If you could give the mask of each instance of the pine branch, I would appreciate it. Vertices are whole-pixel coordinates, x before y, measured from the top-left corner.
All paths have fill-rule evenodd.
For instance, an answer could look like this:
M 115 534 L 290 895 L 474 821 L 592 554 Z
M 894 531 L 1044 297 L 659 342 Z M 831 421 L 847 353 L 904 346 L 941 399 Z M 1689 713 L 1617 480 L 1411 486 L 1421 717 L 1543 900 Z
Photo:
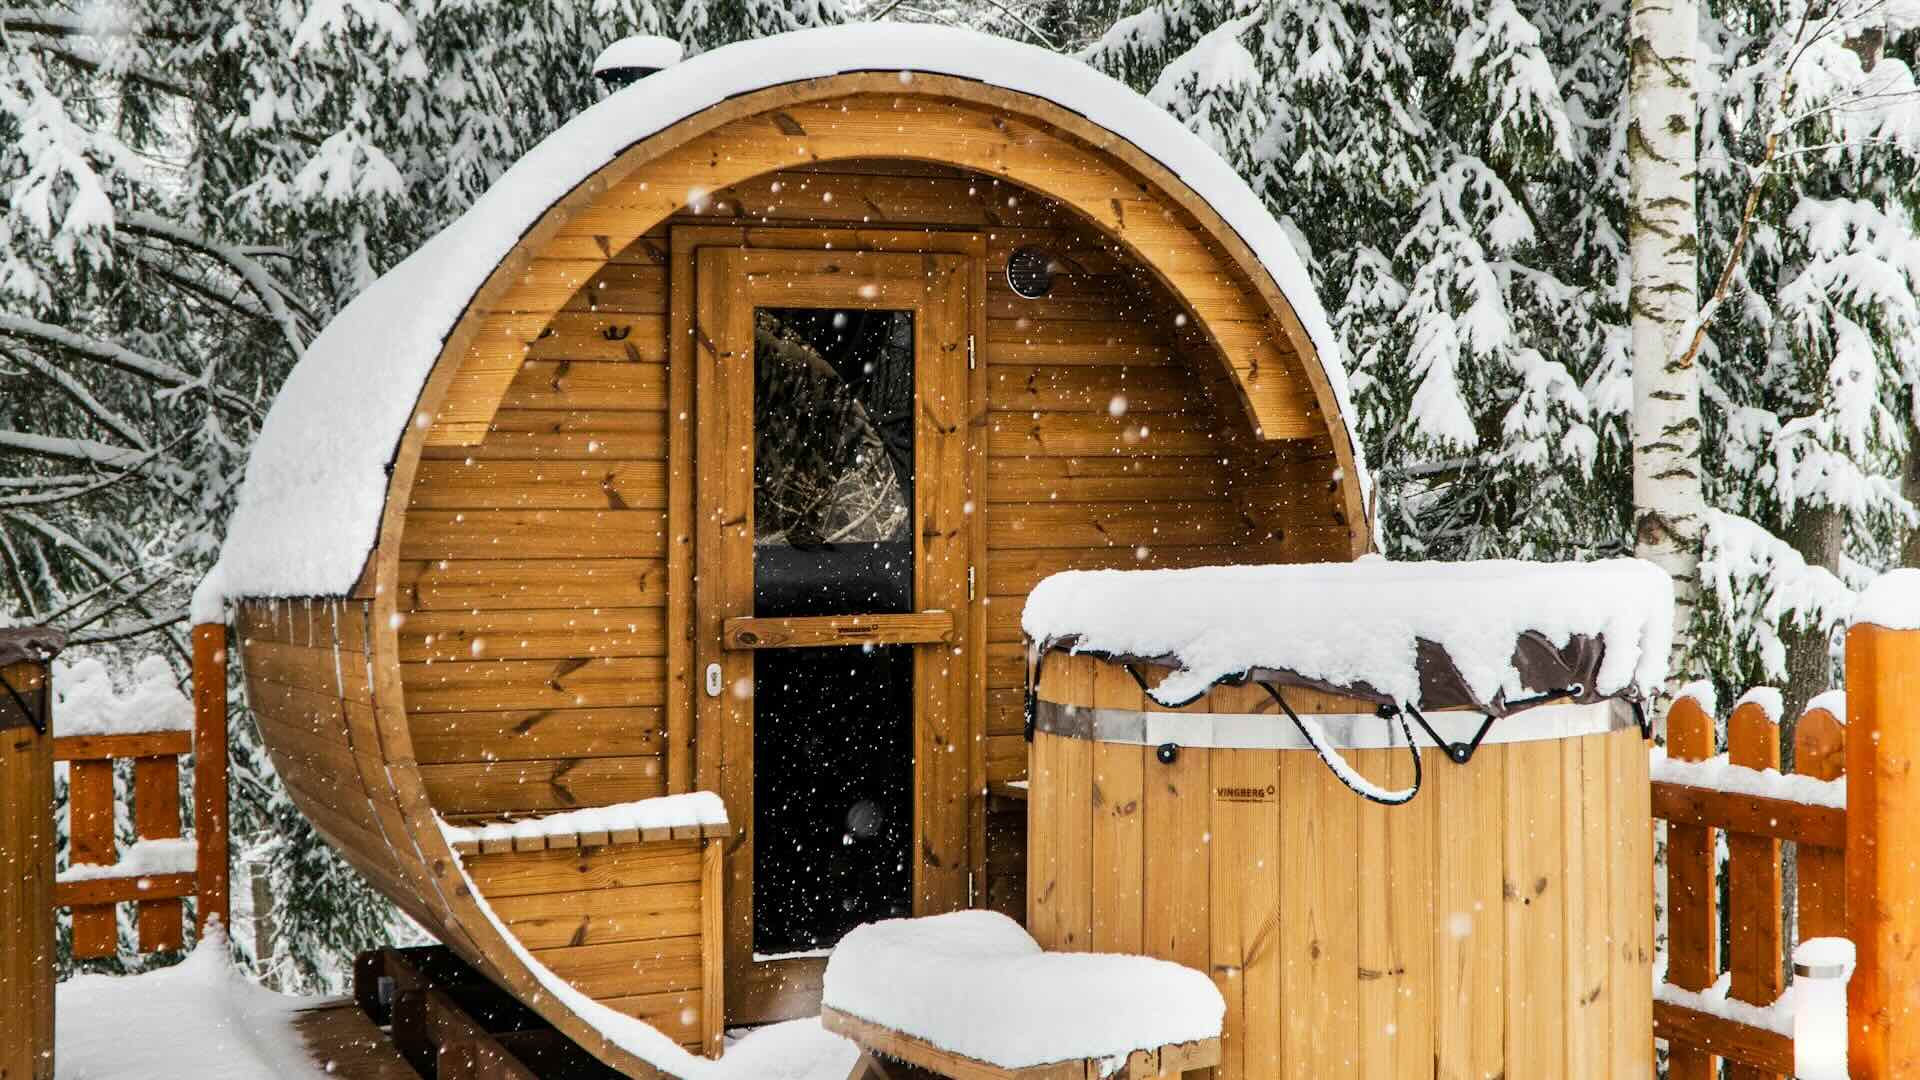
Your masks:
M 208 393 L 217 406 L 234 415 L 251 416 L 255 412 L 252 404 L 235 394 L 209 385 L 204 379 L 192 376 L 183 370 L 114 343 L 95 340 L 66 329 L 26 317 L 0 313 L 0 336 L 51 345 L 72 356 L 93 360 L 175 390 Z
M 159 40 L 173 42 L 192 41 L 196 36 L 192 31 L 143 26 L 130 17 L 113 20 L 101 17 L 89 18 L 28 8 L 24 9 L 0 9 L 0 31 L 59 37 L 86 38 L 111 37 Z
M 6 352 L 9 358 L 37 372 L 70 401 L 122 440 L 142 452 L 150 449 L 146 439 L 126 418 L 97 399 L 88 388 L 70 373 L 50 365 L 29 353 Z
M 46 490 L 34 495 L 12 496 L 0 496 L 0 508 L 55 505 L 80 499 L 115 486 L 140 473 L 142 467 L 151 460 L 169 454 L 178 449 L 190 439 L 194 433 L 191 429 L 181 433 L 165 445 L 147 454 L 140 464 L 103 478 L 69 476 L 49 479 L 77 481 L 57 490 Z M 0 488 L 28 486 L 25 482 L 35 478 L 24 478 L 16 481 L 0 481 Z
M 0 528 L 0 556 L 4 557 L 5 566 L 14 583 L 16 594 L 26 606 L 29 619 L 35 622 L 41 622 L 33 596 L 20 563 L 19 556 L 5 530 Z
M 1705 342 L 1710 321 L 1729 293 L 1738 273 L 1742 253 L 1755 226 L 1759 201 L 1772 174 L 1771 166 L 1778 151 L 1784 126 L 1770 123 L 1760 160 L 1750 173 L 1753 177 L 1727 257 L 1714 289 L 1696 314 L 1689 343 L 1677 361 L 1682 368 L 1692 366 Z M 1784 113 L 1790 100 L 1792 68 L 1814 43 L 1807 35 L 1810 12 L 1803 12 L 1792 46 L 1795 50 L 1792 60 L 1781 71 L 1775 106 L 1778 113 Z
M 166 239 L 202 252 L 226 263 L 249 287 L 272 315 L 294 358 L 300 358 L 307 344 L 286 301 L 289 292 L 263 264 L 232 247 L 154 215 L 139 211 L 129 211 L 121 215 L 121 225 L 129 230 Z
M 12 450 L 33 456 L 63 460 L 78 461 L 130 470 L 139 467 L 154 456 L 153 450 L 142 454 L 139 450 L 83 438 L 47 436 L 24 432 L 0 430 L 0 450 Z
M 68 645 L 85 645 L 115 642 L 141 636 L 182 623 L 187 619 L 187 612 L 183 609 L 135 623 L 113 626 L 91 634 L 69 634 Z
M 86 474 L 64 474 L 51 476 L 0 477 L 0 490 L 39 490 L 89 485 L 97 480 L 97 476 Z
M 92 74 L 99 75 L 104 71 L 112 77 L 123 78 L 138 85 L 190 102 L 197 101 L 201 97 L 190 88 L 152 72 L 136 68 L 118 68 L 108 69 L 99 61 L 43 40 L 28 46 L 34 51 L 66 63 Z
M 143 245 L 134 245 L 129 249 L 134 258 L 151 271 L 183 291 L 215 306 L 264 321 L 273 321 L 273 315 L 248 293 L 191 276 L 177 269 L 177 262 L 165 257 L 160 249 L 150 249 Z

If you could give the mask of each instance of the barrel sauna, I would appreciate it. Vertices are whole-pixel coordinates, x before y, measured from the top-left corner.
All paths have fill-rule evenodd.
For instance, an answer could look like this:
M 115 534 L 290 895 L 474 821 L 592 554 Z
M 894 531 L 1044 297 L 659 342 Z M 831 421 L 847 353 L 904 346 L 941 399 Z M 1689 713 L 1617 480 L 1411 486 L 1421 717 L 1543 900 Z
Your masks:
M 683 1052 L 719 1053 L 721 1029 L 817 1013 L 822 952 L 845 927 L 774 918 L 797 876 L 778 856 L 819 839 L 776 811 L 794 796 L 782 779 L 886 777 L 881 791 L 844 789 L 847 846 L 897 844 L 888 874 L 834 876 L 862 918 L 979 906 L 1025 912 L 1022 602 L 1036 582 L 1059 569 L 1351 560 L 1372 541 L 1337 344 L 1286 235 L 1229 167 L 1171 118 L 1076 61 L 972 33 L 868 25 L 789 35 L 710 51 L 618 90 L 532 150 L 461 218 L 345 308 L 288 378 L 258 440 L 219 565 L 202 600 L 223 600 L 260 730 L 295 802 L 365 878 L 453 949 L 605 1061 L 636 1078 L 687 1069 Z M 818 415 L 846 425 L 891 508 L 884 530 L 843 542 L 765 526 L 785 513 L 761 468 L 803 424 L 776 420 L 824 383 Z M 545 818 L 705 790 L 725 803 L 725 835 L 630 835 L 600 826 L 541 833 Z M 896 697 L 842 710 L 871 746 L 780 742 L 777 723 L 809 724 L 801 688 L 878 682 Z M 658 1032 L 643 1039 L 584 1006 L 568 988 Z M 520 830 L 512 841 L 460 840 L 488 824 Z M 799 356 L 802 384 L 766 381 Z
M 1647 746 L 1627 700 L 1547 704 L 1501 716 L 1465 764 L 1455 764 L 1421 732 L 1420 790 L 1402 805 L 1382 805 L 1343 785 L 1262 686 L 1217 684 L 1184 705 L 1163 706 L 1147 694 L 1174 670 L 1147 660 L 1054 650 L 1037 655 L 1029 786 L 1028 930 L 1047 949 L 1150 954 L 1211 973 L 1227 1002 L 1220 1080 L 1296 1077 L 1584 1077 L 1599 1080 L 1652 1075 L 1653 852 Z M 1285 700 L 1381 795 L 1415 784 L 1415 766 L 1397 722 L 1379 716 L 1379 702 L 1291 684 Z M 1424 716 L 1456 747 L 1476 734 L 1481 714 L 1429 711 Z

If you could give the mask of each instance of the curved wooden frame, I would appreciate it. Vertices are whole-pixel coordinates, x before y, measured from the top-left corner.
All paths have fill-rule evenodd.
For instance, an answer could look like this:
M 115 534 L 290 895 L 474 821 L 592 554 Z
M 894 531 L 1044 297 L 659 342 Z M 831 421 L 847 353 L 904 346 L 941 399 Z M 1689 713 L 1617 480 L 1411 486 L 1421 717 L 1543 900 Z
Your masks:
M 438 827 L 414 754 L 405 709 L 398 644 L 399 554 L 411 490 L 426 447 L 477 444 L 533 339 L 568 299 L 531 273 L 536 258 L 557 256 L 605 263 L 639 236 L 709 192 L 778 168 L 874 154 L 876 136 L 898 130 L 900 109 L 913 105 L 914 145 L 889 144 L 888 155 L 935 161 L 1005 178 L 1073 208 L 1144 265 L 1185 305 L 1212 352 L 1228 359 L 1233 383 L 1258 435 L 1270 439 L 1329 435 L 1342 482 L 1342 506 L 1356 555 L 1371 541 L 1349 434 L 1311 342 L 1280 288 L 1238 235 L 1170 171 L 1120 137 L 1050 102 L 964 79 L 921 75 L 905 85 L 897 73 L 859 73 L 784 85 L 723 101 L 631 146 L 553 205 L 490 276 L 450 335 L 418 401 L 416 417 L 396 451 L 376 549 L 371 557 L 370 668 L 374 707 L 349 719 L 352 743 L 381 758 L 386 785 L 369 784 L 367 794 L 395 863 L 444 939 L 602 1060 L 636 1077 L 659 1071 L 611 1043 L 600 1031 L 545 991 L 478 905 Z M 1305 396 L 1289 369 L 1300 366 L 1312 393 Z

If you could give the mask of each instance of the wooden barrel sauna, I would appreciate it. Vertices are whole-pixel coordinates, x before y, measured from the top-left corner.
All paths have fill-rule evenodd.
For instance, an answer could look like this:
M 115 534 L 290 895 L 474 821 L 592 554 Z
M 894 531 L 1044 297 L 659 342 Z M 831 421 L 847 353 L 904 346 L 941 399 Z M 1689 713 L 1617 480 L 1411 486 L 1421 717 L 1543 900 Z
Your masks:
M 1028 929 L 1045 948 L 1147 954 L 1210 972 L 1228 1002 L 1219 1080 L 1360 1077 L 1581 1077 L 1602 1080 L 1651 1075 L 1652 847 L 1647 749 L 1626 701 L 1538 707 L 1499 719 L 1467 764 L 1456 765 L 1427 743 L 1421 791 L 1403 806 L 1370 803 L 1339 782 L 1261 687 L 1219 685 L 1181 709 L 1157 705 L 1120 661 L 1054 651 L 1040 664 L 1029 777 Z M 1403 743 L 1386 749 L 1389 725 L 1372 702 L 1289 688 L 1287 703 L 1338 736 L 1337 716 L 1353 716 L 1346 742 L 1377 747 L 1341 751 L 1356 769 L 1385 788 L 1408 787 L 1415 767 Z M 1473 731 L 1482 717 L 1453 712 L 1451 722 L 1427 715 L 1450 740 Z M 1167 669 L 1134 665 L 1151 686 Z
M 875 25 L 806 32 L 713 50 L 615 92 L 533 149 L 461 218 L 372 285 L 331 323 L 290 376 L 263 427 L 208 596 L 225 602 L 254 715 L 293 801 L 366 879 L 450 948 L 630 1077 L 699 1072 L 688 1053 L 719 1053 L 723 1028 L 816 1014 L 823 961 L 817 948 L 763 947 L 754 902 L 773 878 L 755 859 L 789 841 L 761 819 L 755 744 L 772 697 L 765 669 L 863 645 L 908 650 L 914 706 L 861 713 L 857 724 L 890 728 L 901 857 L 886 864 L 891 905 L 923 915 L 972 906 L 1024 910 L 1024 808 L 1008 794 L 1026 774 L 1019 612 L 1034 583 L 1062 569 L 1343 561 L 1369 550 L 1368 502 L 1336 340 L 1284 231 L 1230 168 L 1169 116 L 1072 58 L 960 31 Z M 757 477 L 759 313 L 818 330 L 785 310 L 878 312 L 912 344 L 914 408 L 874 411 L 911 434 L 912 486 L 913 527 L 885 540 L 913 549 L 911 603 L 790 618 L 760 607 Z M 540 825 L 548 817 L 704 790 L 724 801 L 725 838 Z M 510 825 L 511 843 L 449 839 L 475 829 Z M 652 1029 L 610 1022 L 580 994 Z

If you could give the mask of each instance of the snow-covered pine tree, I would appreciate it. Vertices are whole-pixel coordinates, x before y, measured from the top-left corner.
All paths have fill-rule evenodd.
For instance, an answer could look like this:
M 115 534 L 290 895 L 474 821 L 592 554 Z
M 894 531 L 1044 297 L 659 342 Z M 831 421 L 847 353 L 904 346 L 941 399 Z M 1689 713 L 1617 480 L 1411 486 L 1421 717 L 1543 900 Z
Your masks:
M 1624 164 L 1615 101 L 1624 78 L 1624 51 L 1595 45 L 1623 41 L 1624 8 L 1616 3 L 1393 6 L 1328 0 L 1269 5 L 1241 2 L 1153 3 L 1119 22 L 1086 55 L 1091 62 L 1142 89 L 1233 160 L 1300 242 L 1349 352 L 1368 455 L 1379 471 L 1389 551 L 1402 556 L 1569 555 L 1621 550 L 1625 507 L 1621 472 L 1607 464 L 1624 458 L 1622 417 L 1629 402 L 1623 328 L 1624 243 L 1618 210 Z
M 1071 54 L 1077 53 L 1090 45 L 1117 20 L 1135 7 L 1135 0 L 849 0 L 846 15 L 854 21 L 887 20 L 928 23 L 969 28 Z
M 1151 5 L 1117 22 L 1086 57 L 1152 96 L 1231 158 L 1298 238 L 1349 352 L 1367 451 L 1380 472 L 1388 551 L 1399 556 L 1577 558 L 1632 550 L 1632 460 L 1627 421 L 1633 409 L 1627 284 L 1627 0 L 1413 7 L 1327 0 L 1272 6 L 1209 0 Z M 1790 6 L 1710 0 L 1702 16 L 1698 290 L 1713 306 L 1699 350 L 1707 519 L 1694 663 L 1729 695 L 1761 682 L 1790 682 L 1790 705 L 1827 684 L 1831 635 L 1865 577 L 1920 548 L 1902 475 L 1920 476 L 1915 440 L 1913 71 L 1918 47 L 1912 0 Z
M 599 48 L 631 32 L 669 33 L 697 51 L 732 40 L 839 19 L 839 0 L 486 0 L 430 6 L 383 0 L 132 0 L 112 5 L 56 0 L 0 10 L 0 504 L 0 574 L 19 620 L 57 624 L 98 649 L 164 650 L 184 676 L 183 622 L 190 589 L 211 561 L 250 442 L 278 384 L 330 313 L 462 210 L 525 150 L 599 95 L 587 68 Z M 290 989 L 335 980 L 348 950 L 394 922 L 392 911 L 333 856 L 284 798 L 245 712 L 235 711 L 235 825 L 286 910 L 275 964 Z
M 1699 344 L 1708 378 L 1703 399 L 1709 501 L 1720 509 L 1708 530 L 1705 572 L 1712 671 L 1724 690 L 1764 682 L 1785 684 L 1789 718 L 1815 693 L 1832 684 L 1835 632 L 1872 570 L 1901 562 L 1901 544 L 1917 519 L 1899 480 L 1914 454 L 1915 387 L 1920 384 L 1920 236 L 1915 236 L 1916 178 L 1920 176 L 1920 93 L 1912 70 L 1920 49 L 1920 4 L 1851 0 L 1829 4 L 1717 1 L 1704 25 L 1701 153 L 1702 285 L 1710 310 Z

